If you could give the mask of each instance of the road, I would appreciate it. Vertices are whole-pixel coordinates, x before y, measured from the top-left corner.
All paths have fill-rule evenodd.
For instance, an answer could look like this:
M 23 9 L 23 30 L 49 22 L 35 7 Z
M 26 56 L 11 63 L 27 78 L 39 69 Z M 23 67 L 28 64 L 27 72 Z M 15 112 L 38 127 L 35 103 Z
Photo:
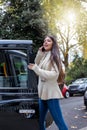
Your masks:
M 87 110 L 85 108 L 83 101 L 83 96 L 79 95 L 81 96 L 76 96 L 68 98 L 69 99 L 64 99 L 60 100 L 61 109 L 66 123 L 67 123 L 69 130 L 78 130 L 84 127 L 87 127 Z M 49 129 L 48 127 L 47 130 L 58 130 L 54 122 Z

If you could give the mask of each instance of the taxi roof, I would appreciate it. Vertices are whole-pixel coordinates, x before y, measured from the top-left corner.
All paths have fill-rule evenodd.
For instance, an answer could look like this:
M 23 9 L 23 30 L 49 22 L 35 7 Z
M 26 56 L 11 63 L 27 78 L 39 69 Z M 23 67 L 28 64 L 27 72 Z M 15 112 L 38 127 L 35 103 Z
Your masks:
M 31 40 L 12 40 L 2 39 L 4 40 L 0 40 L 0 49 L 28 49 L 28 47 L 30 47 L 33 43 L 33 41 Z
M 32 44 L 32 40 L 10 40 L 2 39 L 4 40 L 0 40 L 0 44 Z

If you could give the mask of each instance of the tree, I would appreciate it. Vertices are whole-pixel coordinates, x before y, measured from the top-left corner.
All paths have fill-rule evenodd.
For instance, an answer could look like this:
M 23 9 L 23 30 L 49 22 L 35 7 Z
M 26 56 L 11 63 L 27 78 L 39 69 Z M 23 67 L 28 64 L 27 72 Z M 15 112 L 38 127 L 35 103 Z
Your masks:
M 1 29 L 3 30 L 0 37 L 3 39 L 32 39 L 34 43 L 38 46 L 40 46 L 40 43 L 41 45 L 44 37 L 47 33 L 47 24 L 44 18 L 43 17 L 43 10 L 41 9 L 40 2 L 39 0 L 14 0 L 16 1 L 12 0 L 3 0 L 4 8 L 5 12 L 4 10 L 4 16 L 1 23 Z
M 75 54 L 74 59 L 72 63 L 68 69 L 67 71 L 66 80 L 67 84 L 71 84 L 70 83 L 78 78 L 82 78 L 87 77 L 87 59 L 86 61 L 83 57 L 79 57 L 77 54 L 76 56 Z
M 84 28 L 87 27 L 87 21 L 86 16 L 87 12 L 86 11 L 83 7 L 80 1 L 72 0 L 68 0 L 67 2 L 64 0 L 59 0 L 61 1 L 55 0 L 44 0 L 43 5 L 42 3 L 44 10 L 45 8 L 45 13 L 44 18 L 45 16 L 48 20 L 49 29 L 56 35 L 57 35 L 60 49 L 62 53 L 63 59 L 64 65 L 65 63 L 65 68 L 68 68 L 69 62 L 69 58 L 70 54 L 73 50 L 77 51 L 79 50 L 75 50 L 78 48 L 84 43 L 81 41 L 84 40 L 84 33 L 86 36 L 86 32 Z M 81 19 L 84 18 L 84 20 Z M 81 40 L 79 40 L 80 38 Z
M 86 60 L 87 58 L 87 9 L 86 11 L 82 10 L 81 14 L 80 18 L 81 16 L 81 22 L 78 22 L 78 26 L 77 30 L 78 34 L 78 41 L 82 46 L 82 50 L 83 56 Z
M 77 45 L 76 41 L 74 44 L 74 40 L 76 39 L 76 33 L 75 29 L 76 28 L 72 29 L 74 25 L 72 26 L 71 26 L 68 24 L 63 24 L 61 21 L 62 24 L 57 26 L 57 34 L 59 46 L 63 56 L 62 60 L 63 58 L 63 62 L 65 66 L 65 68 L 68 68 L 69 60 L 69 52 L 73 47 L 77 46 Z

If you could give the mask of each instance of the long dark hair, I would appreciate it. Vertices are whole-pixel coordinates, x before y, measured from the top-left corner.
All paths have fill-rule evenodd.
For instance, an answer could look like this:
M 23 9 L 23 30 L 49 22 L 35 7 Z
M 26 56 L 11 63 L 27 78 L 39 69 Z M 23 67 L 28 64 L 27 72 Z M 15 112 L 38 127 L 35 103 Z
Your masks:
M 62 61 L 60 57 L 60 53 L 58 44 L 55 36 L 49 35 L 46 36 L 49 37 L 53 42 L 52 48 L 51 51 L 51 58 L 50 56 L 51 60 L 51 61 L 52 66 L 54 61 L 55 62 L 58 68 L 59 72 L 58 83 L 64 83 L 65 74 L 62 67 Z

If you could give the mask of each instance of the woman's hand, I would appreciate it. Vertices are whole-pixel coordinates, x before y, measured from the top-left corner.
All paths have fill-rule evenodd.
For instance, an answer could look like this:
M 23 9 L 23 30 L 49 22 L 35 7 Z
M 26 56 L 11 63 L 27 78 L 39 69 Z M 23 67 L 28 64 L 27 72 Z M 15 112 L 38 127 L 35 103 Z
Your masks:
M 39 51 L 44 52 L 45 50 L 44 46 L 41 46 L 39 49 Z
M 28 67 L 31 71 L 32 69 L 35 64 L 29 63 Z
M 43 47 L 43 46 L 42 45 L 39 49 L 41 52 Z

